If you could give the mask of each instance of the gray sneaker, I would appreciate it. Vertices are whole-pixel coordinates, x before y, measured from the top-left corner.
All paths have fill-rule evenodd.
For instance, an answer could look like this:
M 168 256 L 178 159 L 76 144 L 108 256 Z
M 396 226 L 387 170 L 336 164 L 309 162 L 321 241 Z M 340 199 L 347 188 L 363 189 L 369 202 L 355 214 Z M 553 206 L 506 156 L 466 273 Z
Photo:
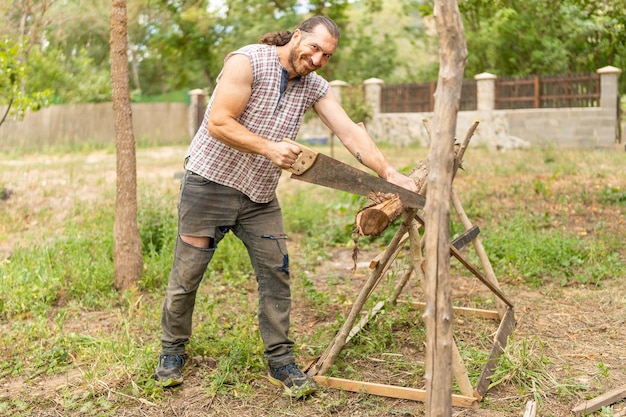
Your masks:
M 154 374 L 155 381 L 164 387 L 171 387 L 179 385 L 183 382 L 183 378 L 181 370 L 185 362 L 185 357 L 182 355 L 168 355 L 162 354 L 159 358 L 159 362 Z
M 289 395 L 296 398 L 300 398 L 312 394 L 317 390 L 317 386 L 313 379 L 301 371 L 294 363 L 288 365 L 276 368 L 270 367 L 268 378 L 271 383 L 278 386 L 282 386 Z

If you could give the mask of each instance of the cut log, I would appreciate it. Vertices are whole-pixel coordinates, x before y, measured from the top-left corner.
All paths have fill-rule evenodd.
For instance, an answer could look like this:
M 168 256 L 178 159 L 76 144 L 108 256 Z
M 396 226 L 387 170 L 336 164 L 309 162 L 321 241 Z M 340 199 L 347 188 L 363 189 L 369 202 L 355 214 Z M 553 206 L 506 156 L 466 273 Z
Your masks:
M 403 206 L 398 196 L 395 195 L 390 198 L 372 206 L 362 209 L 357 213 L 356 218 L 357 231 L 360 235 L 367 236 L 376 236 L 386 229 L 390 224 L 402 214 Z
M 389 195 L 372 193 L 368 198 L 374 203 L 360 209 L 355 218 L 356 229 L 357 233 L 362 236 L 378 236 L 401 215 L 404 209 L 398 196 L 393 194 Z M 426 195 L 427 181 L 430 170 L 427 161 L 420 161 L 417 168 L 409 175 L 414 180 L 421 195 Z M 458 169 L 462 167 L 462 160 L 466 149 L 478 125 L 478 121 L 475 121 L 468 131 L 465 140 L 459 145 L 455 146 L 455 151 L 453 171 L 453 178 Z M 428 128 L 428 121 L 424 119 L 424 123 Z

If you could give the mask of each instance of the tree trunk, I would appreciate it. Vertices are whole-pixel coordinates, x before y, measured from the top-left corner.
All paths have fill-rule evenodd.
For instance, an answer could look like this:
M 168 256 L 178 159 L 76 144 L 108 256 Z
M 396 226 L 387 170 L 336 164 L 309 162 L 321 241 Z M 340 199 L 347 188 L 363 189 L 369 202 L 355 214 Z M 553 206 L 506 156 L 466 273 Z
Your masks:
M 140 279 L 143 267 L 143 263 L 141 243 L 137 221 L 137 188 L 136 159 L 129 86 L 129 76 L 127 52 L 127 5 L 126 0 L 112 0 L 110 36 L 110 50 L 112 93 L 117 163 L 116 169 L 117 177 L 114 235 L 114 252 L 115 286 L 118 290 L 128 289 L 135 286 Z
M 426 344 L 426 417 L 450 417 L 452 409 L 452 366 L 453 340 L 452 325 L 453 313 L 451 299 L 450 276 L 450 199 L 452 187 L 456 119 L 460 103 L 461 90 L 467 52 L 462 24 L 456 0 L 436 0 L 434 13 L 440 46 L 440 67 L 436 92 L 433 122 L 432 140 L 428 156 L 430 170 L 427 184 L 427 194 L 425 210 L 425 257 L 426 261 L 425 276 L 426 308 L 424 315 L 427 333 Z

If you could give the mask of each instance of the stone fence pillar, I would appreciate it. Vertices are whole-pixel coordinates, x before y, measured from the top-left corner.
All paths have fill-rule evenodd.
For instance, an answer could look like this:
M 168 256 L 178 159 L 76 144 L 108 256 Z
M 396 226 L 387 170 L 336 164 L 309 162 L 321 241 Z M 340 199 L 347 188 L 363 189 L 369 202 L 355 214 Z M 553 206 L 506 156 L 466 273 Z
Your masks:
M 204 90 L 200 89 L 189 90 L 188 94 L 190 101 L 188 112 L 188 131 L 192 139 L 201 124 L 203 119 L 205 107 L 205 95 Z
M 350 86 L 347 82 L 339 80 L 334 80 L 329 83 L 337 99 L 340 104 L 342 103 L 342 92 L 343 88 Z
M 618 101 L 620 100 L 618 84 L 619 75 L 622 71 L 621 69 L 611 66 L 607 66 L 596 70 L 600 77 L 601 90 L 600 103 L 601 108 L 609 112 L 615 116 L 615 144 L 622 143 L 621 115 L 619 113 L 619 105 Z
M 496 84 L 497 76 L 489 73 L 482 73 L 475 76 L 477 93 L 477 109 L 478 119 L 480 123 L 477 129 L 477 133 L 478 139 L 474 142 L 492 147 L 496 145 L 497 139 L 497 133 L 495 128 L 494 113 L 496 98 Z
M 597 72 L 600 76 L 601 88 L 601 93 L 600 104 L 603 109 L 617 111 L 617 101 L 619 96 L 618 85 L 618 79 L 619 75 L 622 71 L 621 69 L 611 66 L 607 66 L 597 70 Z
M 476 89 L 477 87 L 477 111 L 493 111 L 495 108 L 495 103 L 496 99 L 495 94 L 495 87 L 497 76 L 489 73 L 482 73 L 475 76 L 474 78 L 477 82 Z
M 376 78 L 371 78 L 363 81 L 364 89 L 365 101 L 370 107 L 372 112 L 371 117 L 373 121 L 381 112 L 381 100 L 382 88 L 384 81 L 380 79 Z

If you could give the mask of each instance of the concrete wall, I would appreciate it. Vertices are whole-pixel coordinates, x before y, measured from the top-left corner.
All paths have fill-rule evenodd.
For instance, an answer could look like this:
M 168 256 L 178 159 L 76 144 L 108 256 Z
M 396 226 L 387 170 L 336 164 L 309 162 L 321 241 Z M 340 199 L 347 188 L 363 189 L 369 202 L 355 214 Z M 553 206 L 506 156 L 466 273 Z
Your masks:
M 22 121 L 16 121 L 8 118 L 0 128 L 0 151 L 42 149 L 50 146 L 87 143 L 92 144 L 113 144 L 115 140 L 112 103 L 61 105 L 47 107 L 33 113 L 28 113 Z M 149 143 L 160 144 L 178 143 L 189 139 L 188 106 L 183 103 L 134 103 L 132 107 L 134 135 L 136 141 L 145 141 Z

